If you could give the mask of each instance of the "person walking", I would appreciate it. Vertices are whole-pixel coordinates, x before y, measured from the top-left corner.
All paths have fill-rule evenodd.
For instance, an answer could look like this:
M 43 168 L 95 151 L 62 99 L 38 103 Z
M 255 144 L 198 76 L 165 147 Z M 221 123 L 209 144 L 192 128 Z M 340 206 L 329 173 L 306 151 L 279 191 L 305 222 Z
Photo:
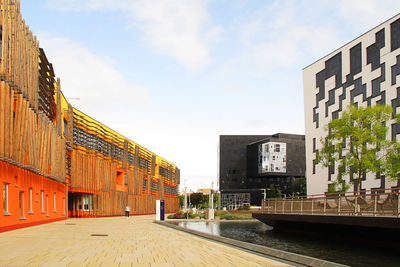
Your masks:
M 130 206 L 127 205 L 125 209 L 125 216 L 129 217 L 130 211 Z

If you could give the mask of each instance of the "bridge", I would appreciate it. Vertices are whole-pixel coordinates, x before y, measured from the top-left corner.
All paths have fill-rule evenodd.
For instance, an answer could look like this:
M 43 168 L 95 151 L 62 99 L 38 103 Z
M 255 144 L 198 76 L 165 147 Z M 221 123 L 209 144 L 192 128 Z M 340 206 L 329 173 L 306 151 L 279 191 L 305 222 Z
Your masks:
M 400 241 L 400 207 L 399 188 L 392 188 L 388 189 L 383 189 L 364 191 L 360 193 L 354 192 L 315 195 L 299 196 L 287 198 L 279 198 L 263 199 L 260 212 L 253 213 L 253 217 L 271 226 L 278 230 L 287 230 L 301 232 L 316 232 L 337 237 L 351 238 L 356 237 L 366 240 L 374 240 L 375 244 L 378 239 L 385 245 L 389 242 L 395 242 Z
M 359 216 L 389 216 L 400 217 L 400 207 L 399 188 L 392 188 L 388 189 L 383 189 L 364 191 L 360 193 L 354 192 L 327 194 L 300 196 L 285 198 L 280 198 L 264 199 L 262 202 L 261 212 L 268 214 L 298 214 L 321 215 Z

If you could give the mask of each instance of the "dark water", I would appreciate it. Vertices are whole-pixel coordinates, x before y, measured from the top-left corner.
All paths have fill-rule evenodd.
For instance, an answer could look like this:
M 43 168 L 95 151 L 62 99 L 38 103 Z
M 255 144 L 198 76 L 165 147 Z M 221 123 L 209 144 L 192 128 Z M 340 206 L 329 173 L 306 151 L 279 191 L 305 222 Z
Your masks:
M 229 238 L 261 245 L 277 249 L 286 251 L 352 266 L 377 266 L 381 267 L 392 266 L 400 266 L 400 250 L 386 249 L 379 248 L 372 245 L 355 244 L 343 241 L 342 242 L 320 237 L 273 231 L 272 228 L 258 221 L 242 221 L 238 222 L 222 221 L 214 222 L 174 222 L 174 224 L 191 229 Z M 397 247 L 400 248 L 400 243 Z

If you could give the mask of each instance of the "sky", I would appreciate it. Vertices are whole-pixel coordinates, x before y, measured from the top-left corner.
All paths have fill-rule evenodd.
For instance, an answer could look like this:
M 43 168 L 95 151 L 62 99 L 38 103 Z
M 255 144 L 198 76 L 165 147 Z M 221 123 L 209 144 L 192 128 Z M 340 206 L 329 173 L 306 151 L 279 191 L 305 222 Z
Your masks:
M 280 132 L 285 133 L 304 134 L 304 115 L 302 69 L 400 12 L 400 0 L 268 0 L 261 1 L 249 0 L 53 0 L 21 0 L 21 14 L 38 39 L 61 82 L 61 88 L 68 101 L 76 108 L 181 168 L 181 189 L 184 185 L 195 192 L 198 188 L 209 188 L 213 181 L 216 188 L 218 176 L 218 144 L 220 135 L 267 135 Z

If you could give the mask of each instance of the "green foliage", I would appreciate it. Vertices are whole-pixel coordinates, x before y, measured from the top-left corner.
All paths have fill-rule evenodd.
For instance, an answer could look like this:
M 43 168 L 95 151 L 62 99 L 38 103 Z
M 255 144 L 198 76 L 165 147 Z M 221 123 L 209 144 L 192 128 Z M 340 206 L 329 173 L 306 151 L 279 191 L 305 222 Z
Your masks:
M 293 191 L 296 192 L 300 192 L 298 193 L 302 196 L 307 194 L 306 187 L 306 178 L 304 177 L 300 177 L 302 178 L 295 178 L 293 181 Z
M 364 174 L 370 172 L 377 173 L 397 179 L 400 171 L 400 148 L 398 143 L 386 139 L 388 128 L 386 124 L 392 117 L 393 109 L 389 106 L 378 105 L 365 108 L 358 108 L 351 104 L 347 110 L 343 111 L 341 118 L 332 121 L 324 128 L 329 132 L 325 138 L 321 138 L 322 149 L 317 154 L 317 163 L 321 163 L 326 167 L 334 167 L 337 163 L 338 172 L 337 181 L 331 186 L 330 190 L 341 191 L 346 191 L 349 187 L 344 180 L 343 176 L 348 174 L 355 175 L 358 185 L 358 191 L 360 190 L 361 180 Z M 393 116 L 394 122 L 400 122 L 400 117 L 398 115 Z
M 241 206 L 237 209 L 240 210 L 250 210 L 250 206 L 248 205 L 243 205 L 245 206 Z
M 278 198 L 282 198 L 282 190 L 278 189 L 277 189 L 276 193 L 276 197 Z
M 235 220 L 236 218 L 236 216 L 230 213 L 226 213 L 228 214 L 221 215 L 220 218 L 220 219 L 229 220 Z
M 177 212 L 178 213 L 168 215 L 167 219 L 205 219 L 206 216 L 204 212 L 201 212 L 195 213 L 191 211 L 185 212 L 181 211 Z
M 328 193 L 335 193 L 337 189 L 336 190 L 337 184 L 336 180 L 335 182 L 332 183 L 328 185 Z
M 190 196 L 190 201 L 193 206 L 196 207 L 200 206 L 202 204 L 206 201 L 208 201 L 208 197 L 207 196 L 202 194 L 203 193 L 192 193 Z
M 180 195 L 178 195 L 177 198 L 178 198 L 180 207 L 183 207 L 184 199 L 184 195 L 182 194 Z
M 218 193 L 214 193 L 213 198 L 214 204 L 214 208 L 218 205 L 219 205 L 218 197 Z
M 276 192 L 274 184 L 270 184 L 269 189 L 268 191 L 267 189 L 267 197 L 270 198 L 275 198 L 276 196 Z
M 252 217 L 251 213 L 247 212 L 246 213 L 238 212 L 221 211 L 217 211 L 216 213 L 215 211 L 215 216 L 217 216 L 222 220 L 243 220 L 252 219 Z
M 209 208 L 209 195 L 204 195 L 203 201 L 200 203 L 198 207 L 201 209 L 204 209 Z M 213 196 L 214 197 L 213 201 L 214 199 L 214 208 L 216 208 L 216 206 L 218 203 L 218 194 L 215 193 Z
M 332 183 L 328 185 L 328 193 L 343 193 L 349 190 L 350 186 L 345 182 L 346 181 L 342 179 L 338 181 L 335 181 Z

